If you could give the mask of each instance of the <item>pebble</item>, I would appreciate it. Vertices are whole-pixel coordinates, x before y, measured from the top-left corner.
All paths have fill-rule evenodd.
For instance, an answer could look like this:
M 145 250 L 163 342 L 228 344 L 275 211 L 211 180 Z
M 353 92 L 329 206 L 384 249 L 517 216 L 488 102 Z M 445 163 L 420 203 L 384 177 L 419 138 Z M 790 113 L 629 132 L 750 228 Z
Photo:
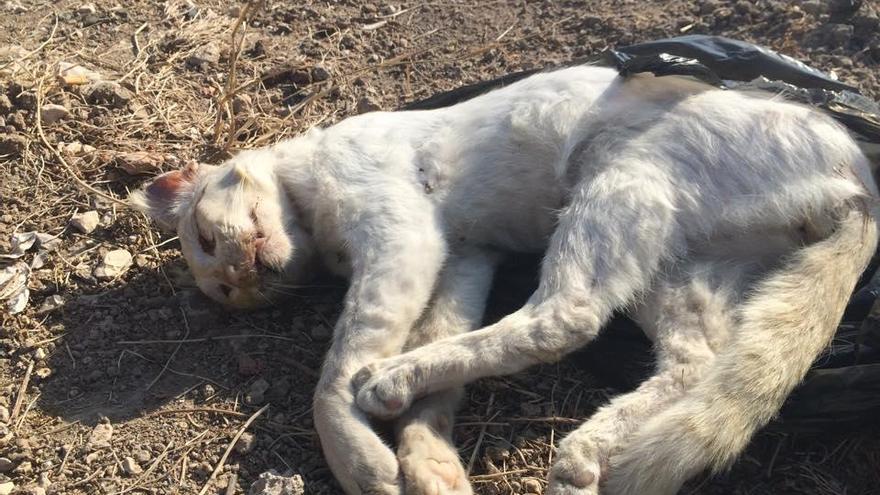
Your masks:
M 369 98 L 365 97 L 359 100 L 356 107 L 356 113 L 361 114 L 381 110 L 380 106 Z
M 830 24 L 827 41 L 831 46 L 840 46 L 848 43 L 854 34 L 854 27 L 847 24 Z
M 208 43 L 196 49 L 186 60 L 186 64 L 191 67 L 200 68 L 206 65 L 219 63 L 221 55 L 221 50 L 219 44 L 211 42 L 213 43 Z
M 77 8 L 76 13 L 81 16 L 89 14 L 94 14 L 97 12 L 96 7 L 90 3 L 86 3 L 81 5 Z
M 4 483 L 0 483 L 0 495 L 9 495 L 14 491 L 15 487 L 14 483 L 10 482 L 2 482 Z
M 103 448 L 110 448 L 110 442 L 113 432 L 113 426 L 109 423 L 100 423 L 95 426 L 89 437 L 86 447 L 87 449 L 92 450 Z
M 85 458 L 85 464 L 90 465 L 99 459 L 102 456 L 97 452 L 93 452 L 88 454 L 87 454 Z
M 13 466 L 13 462 L 9 459 L 5 457 L 0 457 L 0 473 L 6 473 L 12 470 Z
M 522 486 L 525 492 L 537 494 L 541 494 L 543 492 L 543 488 L 539 480 L 532 478 L 526 478 L 522 480 Z
M 118 249 L 107 252 L 104 256 L 100 265 L 93 271 L 96 278 L 103 280 L 111 280 L 125 273 L 132 264 L 132 255 L 127 251 L 123 249 Z
M 123 152 L 104 155 L 105 161 L 111 159 L 127 173 L 133 175 L 156 173 L 165 161 L 165 155 L 144 151 L 136 151 L 134 152 Z
M 327 68 L 322 65 L 315 65 L 311 70 L 311 79 L 315 82 L 319 82 L 324 81 L 330 78 L 330 73 Z
M 54 104 L 46 104 L 41 107 L 40 116 L 42 121 L 47 124 L 53 124 L 59 121 L 69 118 L 71 114 L 69 110 L 62 105 Z
M 135 265 L 141 268 L 150 267 L 150 259 L 149 255 L 143 254 L 137 254 L 134 259 Z
M 303 495 L 305 492 L 305 485 L 301 476 L 297 474 L 291 474 L 281 475 L 273 470 L 262 473 L 256 481 L 251 486 L 247 495 Z
M 259 378 L 253 382 L 249 388 L 247 396 L 248 402 L 251 404 L 262 404 L 265 400 L 265 393 L 270 387 L 269 383 L 264 378 Z
M 249 432 L 244 432 L 235 444 L 233 449 L 238 453 L 244 455 L 249 453 L 253 450 L 256 445 L 256 436 Z
M 61 151 L 66 154 L 72 156 L 79 156 L 89 154 L 94 152 L 95 148 L 92 146 L 80 143 L 81 142 L 74 141 L 74 142 L 63 144 L 61 147 Z
M 105 105 L 114 108 L 122 108 L 128 105 L 133 98 L 133 94 L 127 89 L 115 82 L 107 81 L 98 81 L 89 84 L 84 87 L 82 91 L 82 95 L 89 104 L 98 105 Z
M 139 463 L 145 463 L 150 461 L 152 457 L 149 451 L 142 449 L 138 449 L 133 452 L 133 456 L 135 460 Z
M 140 465 L 136 462 L 134 458 L 130 457 L 125 457 L 122 464 L 124 472 L 129 475 L 133 475 L 142 474 L 143 470 Z
M 41 367 L 36 369 L 34 373 L 37 377 L 41 379 L 45 379 L 51 376 L 52 375 L 52 371 L 50 368 L 46 367 Z
M 44 348 L 38 348 L 34 351 L 33 355 L 34 359 L 38 361 L 42 361 L 42 360 L 46 359 L 47 355 L 48 355 Z
M 332 331 L 324 325 L 320 324 L 315 326 L 310 330 L 310 334 L 312 338 L 318 341 L 326 341 L 330 339 L 332 335 Z
M 27 138 L 23 135 L 15 133 L 16 134 L 0 134 L 0 155 L 19 155 L 26 147 L 28 142 Z
M 826 4 L 820 0 L 807 0 L 800 5 L 800 8 L 806 13 L 815 16 L 817 16 L 824 12 Z
M 33 472 L 33 467 L 30 461 L 23 461 L 12 471 L 20 475 L 25 475 L 29 474 Z
M 98 212 L 94 210 L 84 212 L 75 215 L 70 219 L 70 224 L 75 228 L 84 234 L 88 234 L 94 231 L 98 226 L 100 222 L 100 217 Z
M 23 6 L 20 2 L 16 1 L 8 1 L 4 3 L 4 9 L 12 13 L 17 14 L 27 12 L 27 8 Z
M 58 64 L 57 78 L 63 84 L 71 86 L 89 84 L 87 83 L 103 80 L 101 74 L 78 64 L 61 61 Z
M 10 413 L 7 407 L 3 406 L 0 406 L 0 423 L 8 423 L 10 419 Z

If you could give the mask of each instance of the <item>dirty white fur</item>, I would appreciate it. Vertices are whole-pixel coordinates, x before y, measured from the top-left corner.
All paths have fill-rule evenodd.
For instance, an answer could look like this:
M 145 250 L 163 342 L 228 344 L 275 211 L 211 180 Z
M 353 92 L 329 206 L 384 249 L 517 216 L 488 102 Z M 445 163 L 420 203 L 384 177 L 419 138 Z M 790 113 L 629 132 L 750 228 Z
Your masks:
M 191 168 L 160 179 L 133 199 L 141 207 L 177 227 L 186 256 L 205 292 L 228 305 L 253 305 L 321 260 L 330 269 L 352 280 L 315 396 L 315 423 L 328 464 L 347 493 L 470 493 L 466 478 L 448 439 L 459 386 L 481 377 L 513 373 L 539 362 L 552 362 L 593 339 L 614 310 L 628 309 L 657 344 L 657 374 L 632 393 L 616 398 L 560 444 L 547 494 L 671 494 L 701 469 L 722 469 L 744 448 L 752 434 L 770 419 L 833 333 L 849 293 L 875 247 L 877 227 L 865 206 L 876 193 L 865 157 L 842 128 L 819 112 L 764 95 L 718 90 L 684 79 L 641 76 L 623 80 L 610 68 L 577 67 L 535 76 L 452 107 L 430 111 L 365 114 L 265 149 L 242 153 L 217 169 Z M 546 252 L 539 287 L 523 308 L 486 328 L 467 333 L 480 319 L 494 264 L 493 250 Z M 399 419 L 397 456 L 372 430 L 365 413 Z

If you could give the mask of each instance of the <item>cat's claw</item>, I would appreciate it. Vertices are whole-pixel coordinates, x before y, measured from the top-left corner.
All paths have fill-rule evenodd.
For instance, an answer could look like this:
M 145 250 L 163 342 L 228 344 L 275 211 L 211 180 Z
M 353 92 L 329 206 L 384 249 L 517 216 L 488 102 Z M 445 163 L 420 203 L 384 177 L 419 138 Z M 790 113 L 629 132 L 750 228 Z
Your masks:
M 372 364 L 361 369 L 354 377 L 352 383 L 356 391 L 356 400 L 359 407 L 369 414 L 382 419 L 391 419 L 398 416 L 408 409 L 412 402 L 414 397 L 412 384 L 415 378 L 414 368 L 407 365 L 395 365 L 387 366 Z

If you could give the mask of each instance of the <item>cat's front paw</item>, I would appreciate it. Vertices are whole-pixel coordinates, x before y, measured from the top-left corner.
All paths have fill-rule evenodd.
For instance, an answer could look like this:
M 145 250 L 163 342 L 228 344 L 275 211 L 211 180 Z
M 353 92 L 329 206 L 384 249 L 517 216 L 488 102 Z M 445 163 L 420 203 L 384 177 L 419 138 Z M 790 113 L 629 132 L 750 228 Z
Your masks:
M 545 495 L 597 495 L 599 491 L 599 485 L 602 467 L 596 458 L 594 450 L 571 440 L 561 442 L 557 457 L 550 469 L 548 486 Z
M 418 381 L 417 368 L 406 363 L 396 364 L 391 363 L 387 360 L 376 364 L 372 364 L 364 367 L 355 375 L 352 382 L 356 392 L 356 400 L 360 409 L 376 417 L 383 419 L 393 419 L 408 409 L 414 398 L 414 384 Z

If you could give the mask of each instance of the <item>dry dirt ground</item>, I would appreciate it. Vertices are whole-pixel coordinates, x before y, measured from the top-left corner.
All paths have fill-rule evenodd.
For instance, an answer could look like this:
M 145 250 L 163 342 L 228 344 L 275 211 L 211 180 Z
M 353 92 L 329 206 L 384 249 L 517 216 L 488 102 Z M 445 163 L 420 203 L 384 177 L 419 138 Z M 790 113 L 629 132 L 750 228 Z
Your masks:
M 237 149 L 257 146 L 364 111 L 393 108 L 440 91 L 518 70 L 560 63 L 614 46 L 686 33 L 715 33 L 759 42 L 828 70 L 875 98 L 880 96 L 880 33 L 871 0 L 852 18 L 830 12 L 848 1 L 584 1 L 454 0 L 382 3 L 347 1 L 269 1 L 242 15 L 244 4 L 204 0 L 63 2 L 18 0 L 0 4 L 0 253 L 11 253 L 13 233 L 44 233 L 18 261 L 30 266 L 28 306 L 15 316 L 0 308 L 0 490 L 11 485 L 27 493 L 245 493 L 258 474 L 269 469 L 299 473 L 309 494 L 340 493 L 320 454 L 311 419 L 310 398 L 345 284 L 329 279 L 309 289 L 291 289 L 286 305 L 247 314 L 228 312 L 200 297 L 180 258 L 176 241 L 121 205 L 85 189 L 86 185 L 118 199 L 156 173 L 192 158 L 215 163 Z M 650 362 L 643 342 L 636 340 L 640 353 L 603 361 L 597 352 L 509 377 L 481 381 L 470 388 L 454 435 L 477 492 L 483 494 L 541 493 L 555 443 L 581 419 L 632 381 L 615 379 Z M 842 432 L 805 435 L 766 430 L 729 473 L 692 482 L 685 494 L 880 494 L 880 436 L 874 424 Z M 533 272 L 508 265 L 490 311 L 495 316 L 516 306 L 533 282 Z M 120 275 L 101 265 L 108 252 L 121 249 L 134 256 L 132 265 Z M 226 457 L 232 439 L 254 413 L 268 405 Z M 57 78 L 61 62 L 81 65 L 97 74 L 68 70 L 66 80 Z M 81 229 L 69 222 L 74 215 L 91 211 Z

